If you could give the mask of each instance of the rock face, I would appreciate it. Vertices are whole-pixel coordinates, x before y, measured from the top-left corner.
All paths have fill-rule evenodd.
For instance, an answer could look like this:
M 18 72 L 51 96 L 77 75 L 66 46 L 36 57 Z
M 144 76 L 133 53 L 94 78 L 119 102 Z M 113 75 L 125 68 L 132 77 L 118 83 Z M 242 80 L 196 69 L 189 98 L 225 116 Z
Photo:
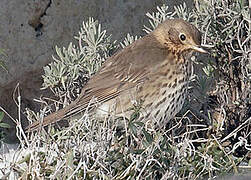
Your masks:
M 156 7 L 161 5 L 168 2 L 162 0 L 139 0 L 135 1 L 125 0 L 53 0 L 0 0 L 0 48 L 5 49 L 8 56 L 5 61 L 9 74 L 0 68 L 0 106 L 4 108 L 12 117 L 17 118 L 17 109 L 12 97 L 12 94 L 17 83 L 20 83 L 21 95 L 23 102 L 22 107 L 29 107 L 32 109 L 36 108 L 36 104 L 34 104 L 33 98 L 38 98 L 43 92 L 39 90 L 42 84 L 41 75 L 43 72 L 42 67 L 52 60 L 51 55 L 55 53 L 54 48 L 56 45 L 60 47 L 67 46 L 72 41 L 74 41 L 74 37 L 78 32 L 83 20 L 87 20 L 90 16 L 97 20 L 103 25 L 103 29 L 106 29 L 108 34 L 112 34 L 113 39 L 119 40 L 124 38 L 128 32 L 133 35 L 139 35 L 143 34 L 142 29 L 144 24 L 148 24 L 148 20 L 145 16 L 146 12 L 151 12 L 156 11 Z M 184 2 L 181 0 L 174 1 L 168 1 L 171 11 L 173 6 Z M 15 136 L 13 132 L 14 126 L 9 131 L 11 135 L 7 137 L 7 141 L 13 141 Z M 192 4 L 191 1 L 186 1 L 187 5 Z M 11 120 L 9 123 L 14 124 Z M 8 121 L 7 117 L 4 121 Z

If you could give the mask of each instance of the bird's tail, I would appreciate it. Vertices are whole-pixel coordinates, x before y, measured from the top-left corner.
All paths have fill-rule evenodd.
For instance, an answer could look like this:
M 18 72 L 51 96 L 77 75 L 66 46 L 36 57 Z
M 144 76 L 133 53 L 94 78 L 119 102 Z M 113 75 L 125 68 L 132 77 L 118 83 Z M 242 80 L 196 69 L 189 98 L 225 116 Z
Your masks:
M 87 109 L 89 110 L 87 111 L 92 111 L 94 107 L 97 107 L 98 103 L 95 98 L 91 95 L 86 94 L 85 96 L 81 95 L 73 102 L 67 106 L 45 117 L 40 121 L 38 121 L 34 122 L 27 127 L 25 129 L 26 132 L 30 132 L 35 131 L 40 127 L 44 127 L 57 122 L 65 118 L 68 118 L 86 110 Z
M 40 127 L 44 127 L 50 125 L 48 124 L 53 124 L 57 122 L 66 117 L 66 116 L 71 110 L 73 106 L 74 108 L 74 104 L 75 103 L 71 104 L 51 114 L 50 114 L 42 119 L 43 120 L 34 122 L 25 128 L 26 133 L 27 132 L 31 132 L 36 130 Z
M 75 115 L 86 110 L 91 111 L 102 103 L 110 100 L 114 98 L 115 97 L 117 97 L 120 92 L 118 91 L 113 92 L 108 88 L 106 89 L 99 89 L 95 91 L 88 93 L 88 91 L 86 90 L 82 92 L 76 100 L 67 106 L 43 118 L 42 121 L 37 121 L 26 127 L 25 131 L 27 132 L 31 132 L 36 130 L 40 127 L 44 127 L 50 125 L 48 124 L 53 124 L 65 118 L 67 118 Z M 109 97 L 104 96 L 100 95 L 101 93 L 99 92 L 103 92 L 105 91 L 109 91 L 110 93 Z M 99 94 L 99 99 L 95 98 L 95 94 Z

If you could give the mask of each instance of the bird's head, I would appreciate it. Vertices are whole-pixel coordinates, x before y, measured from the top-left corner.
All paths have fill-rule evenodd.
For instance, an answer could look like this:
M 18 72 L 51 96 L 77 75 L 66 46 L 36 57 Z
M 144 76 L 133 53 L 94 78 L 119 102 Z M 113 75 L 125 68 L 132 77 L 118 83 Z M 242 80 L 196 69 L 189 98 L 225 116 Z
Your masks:
M 207 53 L 207 51 L 202 48 L 201 45 L 201 34 L 199 30 L 193 25 L 190 24 L 182 19 L 168 19 L 163 22 L 163 23 L 159 25 L 153 33 L 157 39 L 161 44 L 162 45 L 172 51 L 177 53 L 181 53 L 189 51 L 190 52 L 195 51 L 203 53 Z

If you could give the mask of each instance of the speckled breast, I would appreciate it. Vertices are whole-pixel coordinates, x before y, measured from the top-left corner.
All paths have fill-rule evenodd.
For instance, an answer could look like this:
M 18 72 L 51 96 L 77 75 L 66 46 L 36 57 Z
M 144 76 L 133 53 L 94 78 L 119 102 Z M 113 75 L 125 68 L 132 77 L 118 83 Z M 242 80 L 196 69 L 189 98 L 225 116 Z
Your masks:
M 148 121 L 151 121 L 161 127 L 167 123 L 171 119 L 181 110 L 185 100 L 187 93 L 188 86 L 190 78 L 192 74 L 192 66 L 190 61 L 186 61 L 186 63 L 179 64 L 174 68 L 170 68 L 168 64 L 166 68 L 166 73 L 160 73 L 156 78 L 151 80 L 152 82 L 141 88 L 150 89 L 142 92 L 145 93 L 147 92 L 150 93 L 143 96 L 144 102 L 143 104 L 142 117 L 143 118 Z

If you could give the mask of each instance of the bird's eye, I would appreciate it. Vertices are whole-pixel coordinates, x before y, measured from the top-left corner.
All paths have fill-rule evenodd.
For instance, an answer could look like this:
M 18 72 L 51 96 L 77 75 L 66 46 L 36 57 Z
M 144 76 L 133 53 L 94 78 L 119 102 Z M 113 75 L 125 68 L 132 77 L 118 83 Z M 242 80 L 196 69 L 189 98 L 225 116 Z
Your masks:
M 186 36 L 183 34 L 180 35 L 180 40 L 183 41 L 187 40 L 186 39 Z

